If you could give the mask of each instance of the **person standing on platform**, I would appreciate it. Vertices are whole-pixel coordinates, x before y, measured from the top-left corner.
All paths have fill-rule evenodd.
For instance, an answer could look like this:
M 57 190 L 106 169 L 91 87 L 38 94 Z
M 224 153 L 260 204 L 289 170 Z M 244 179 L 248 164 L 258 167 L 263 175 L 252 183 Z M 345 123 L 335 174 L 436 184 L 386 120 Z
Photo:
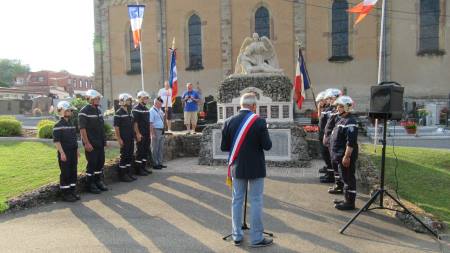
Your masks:
M 142 176 L 146 176 L 152 173 L 152 171 L 146 169 L 147 159 L 149 157 L 150 145 L 150 134 L 149 115 L 149 111 L 146 106 L 148 102 L 149 98 L 149 94 L 144 91 L 140 91 L 137 95 L 138 104 L 132 109 L 133 121 L 133 127 L 135 132 L 136 138 L 136 142 L 137 148 L 135 161 L 136 165 L 135 168 L 136 174 Z
M 85 92 L 88 100 L 89 104 L 82 108 L 78 114 L 78 119 L 81 137 L 85 150 L 85 154 L 87 162 L 87 168 L 86 172 L 87 180 L 87 189 L 90 193 L 99 194 L 103 191 L 107 191 L 108 189 L 103 181 L 103 172 L 105 160 L 105 147 L 107 142 L 104 127 L 104 121 L 102 112 L 99 108 L 102 95 L 97 91 L 92 89 Z
M 137 179 L 133 174 L 131 170 L 131 165 L 133 161 L 134 145 L 134 141 L 133 118 L 131 113 L 131 109 L 133 97 L 130 94 L 124 93 L 119 95 L 119 102 L 120 108 L 116 112 L 114 116 L 114 126 L 116 138 L 120 146 L 120 155 L 119 170 L 118 172 L 120 181 L 125 182 L 129 182 L 133 181 Z
M 171 123 L 173 111 L 172 108 L 172 90 L 169 85 L 169 81 L 165 81 L 164 84 L 164 88 L 161 88 L 158 93 L 158 97 L 160 97 L 163 101 L 162 105 L 162 109 L 164 113 L 168 131 L 171 131 Z
M 195 130 L 197 125 L 198 117 L 197 115 L 198 111 L 198 103 L 200 99 L 198 94 L 197 92 L 193 90 L 193 86 L 192 83 L 187 83 L 187 91 L 184 92 L 182 96 L 182 100 L 184 104 L 184 122 L 186 126 L 188 134 L 191 134 L 191 128 L 194 134 L 195 134 Z
M 222 131 L 221 151 L 230 152 L 227 183 L 232 185 L 232 235 L 235 246 L 241 245 L 243 239 L 242 222 L 244 198 L 248 187 L 248 194 L 251 206 L 250 214 L 251 218 L 250 225 L 250 247 L 262 247 L 271 245 L 274 241 L 263 236 L 264 229 L 262 219 L 264 179 L 266 175 L 266 168 L 264 150 L 268 151 L 273 146 L 268 131 L 266 121 L 255 114 L 257 101 L 255 93 L 247 93 L 241 96 L 240 104 L 241 109 L 238 115 L 233 116 L 225 122 Z
M 339 210 L 355 210 L 356 188 L 356 180 L 355 173 L 356 163 L 358 156 L 358 144 L 357 140 L 358 134 L 358 128 L 357 121 L 351 113 L 354 102 L 349 96 L 340 96 L 335 102 L 339 116 L 339 117 L 333 130 L 330 137 L 330 147 L 331 157 L 334 163 L 338 165 L 339 172 L 344 184 L 344 201 L 335 200 L 335 208 Z
M 159 97 L 154 100 L 154 104 L 150 111 L 150 127 L 151 143 L 153 160 L 154 164 L 153 165 L 153 169 L 159 170 L 167 167 L 163 165 L 164 131 L 164 113 L 161 108 L 163 102 L 162 98 Z
M 76 194 L 77 170 L 78 159 L 80 155 L 78 149 L 77 134 L 76 127 L 70 122 L 70 118 L 72 115 L 72 111 L 76 109 L 70 105 L 70 103 L 66 101 L 62 101 L 57 104 L 57 112 L 59 113 L 60 119 L 53 128 L 53 140 L 57 149 L 58 162 L 60 169 L 60 187 L 63 196 L 63 200 L 69 202 L 74 202 L 80 199 L 80 195 Z

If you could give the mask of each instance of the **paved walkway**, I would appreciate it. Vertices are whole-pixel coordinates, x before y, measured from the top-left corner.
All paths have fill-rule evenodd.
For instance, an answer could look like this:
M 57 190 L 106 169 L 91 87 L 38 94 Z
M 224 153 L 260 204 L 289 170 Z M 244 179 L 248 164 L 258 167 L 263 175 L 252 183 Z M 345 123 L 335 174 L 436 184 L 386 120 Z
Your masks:
M 20 212 L 0 216 L 0 242 L 1 252 L 172 252 L 336 252 L 344 253 L 369 252 L 409 253 L 416 252 L 439 252 L 439 246 L 430 236 L 411 232 L 395 219 L 374 212 L 363 215 L 347 231 L 345 235 L 338 234 L 338 229 L 352 216 L 353 212 L 338 212 L 330 205 L 333 197 L 326 193 L 327 185 L 317 183 L 316 171 L 321 162 L 314 161 L 312 168 L 300 169 L 269 169 L 269 175 L 265 187 L 265 228 L 269 231 L 275 233 L 275 245 L 262 249 L 250 249 L 246 240 L 241 247 L 234 247 L 230 242 L 223 241 L 221 237 L 230 232 L 230 192 L 225 185 L 225 167 L 196 166 L 196 159 L 178 159 L 168 163 L 169 168 L 140 179 L 134 183 L 119 183 L 111 185 L 112 190 L 99 196 L 83 195 L 81 203 L 57 203 Z M 362 195 L 357 203 L 359 208 L 368 197 Z

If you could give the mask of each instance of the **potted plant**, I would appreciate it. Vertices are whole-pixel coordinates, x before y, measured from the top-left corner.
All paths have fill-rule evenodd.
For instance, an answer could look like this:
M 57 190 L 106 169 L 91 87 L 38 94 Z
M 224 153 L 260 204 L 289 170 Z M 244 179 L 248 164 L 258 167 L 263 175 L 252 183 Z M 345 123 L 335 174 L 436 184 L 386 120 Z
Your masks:
M 417 126 L 415 122 L 413 121 L 405 121 L 401 122 L 402 123 L 400 124 L 404 127 L 408 134 L 416 134 L 417 128 Z

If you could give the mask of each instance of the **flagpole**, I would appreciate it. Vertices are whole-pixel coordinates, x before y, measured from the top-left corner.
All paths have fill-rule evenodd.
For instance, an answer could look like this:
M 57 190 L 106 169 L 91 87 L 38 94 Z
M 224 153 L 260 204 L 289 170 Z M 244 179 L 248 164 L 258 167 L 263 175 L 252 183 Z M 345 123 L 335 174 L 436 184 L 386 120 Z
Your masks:
M 381 22 L 380 33 L 379 52 L 378 72 L 378 84 L 379 84 L 383 81 L 384 81 L 382 77 L 382 64 L 384 57 L 384 48 L 385 24 L 385 14 L 386 4 L 385 0 L 382 0 L 382 7 Z
M 385 0 L 382 0 L 382 11 L 381 18 L 380 33 L 379 52 L 378 73 L 377 84 L 380 84 L 384 79 L 382 76 L 382 65 L 384 57 L 384 50 L 385 42 L 384 44 L 385 30 L 385 16 L 386 4 Z M 375 119 L 375 126 L 374 147 L 374 151 L 376 154 L 376 148 L 377 148 L 376 144 L 378 140 L 378 119 Z
M 313 97 L 313 100 L 316 108 L 318 111 L 318 107 L 315 97 L 314 89 L 312 85 L 310 80 L 308 78 L 309 82 L 309 83 Z M 300 56 L 304 59 L 302 51 L 302 46 L 300 42 L 298 42 L 299 52 L 299 56 Z M 306 63 L 304 60 L 305 67 L 306 69 Z
M 139 44 L 140 56 L 141 72 L 141 86 L 143 92 L 145 90 L 144 85 L 144 73 L 143 56 L 142 44 L 141 40 Z M 141 32 L 140 33 L 141 35 Z M 142 38 L 141 39 L 142 41 Z

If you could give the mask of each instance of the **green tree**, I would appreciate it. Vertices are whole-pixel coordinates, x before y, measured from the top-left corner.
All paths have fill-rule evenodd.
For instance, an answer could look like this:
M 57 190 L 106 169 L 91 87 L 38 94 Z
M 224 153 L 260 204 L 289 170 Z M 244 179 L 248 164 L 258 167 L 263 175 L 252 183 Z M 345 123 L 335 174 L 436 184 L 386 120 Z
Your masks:
M 24 65 L 19 61 L 21 60 L 0 59 L 0 86 L 5 87 L 11 87 L 14 83 L 15 77 L 18 75 L 22 74 L 27 73 L 30 71 L 30 67 L 28 65 Z

